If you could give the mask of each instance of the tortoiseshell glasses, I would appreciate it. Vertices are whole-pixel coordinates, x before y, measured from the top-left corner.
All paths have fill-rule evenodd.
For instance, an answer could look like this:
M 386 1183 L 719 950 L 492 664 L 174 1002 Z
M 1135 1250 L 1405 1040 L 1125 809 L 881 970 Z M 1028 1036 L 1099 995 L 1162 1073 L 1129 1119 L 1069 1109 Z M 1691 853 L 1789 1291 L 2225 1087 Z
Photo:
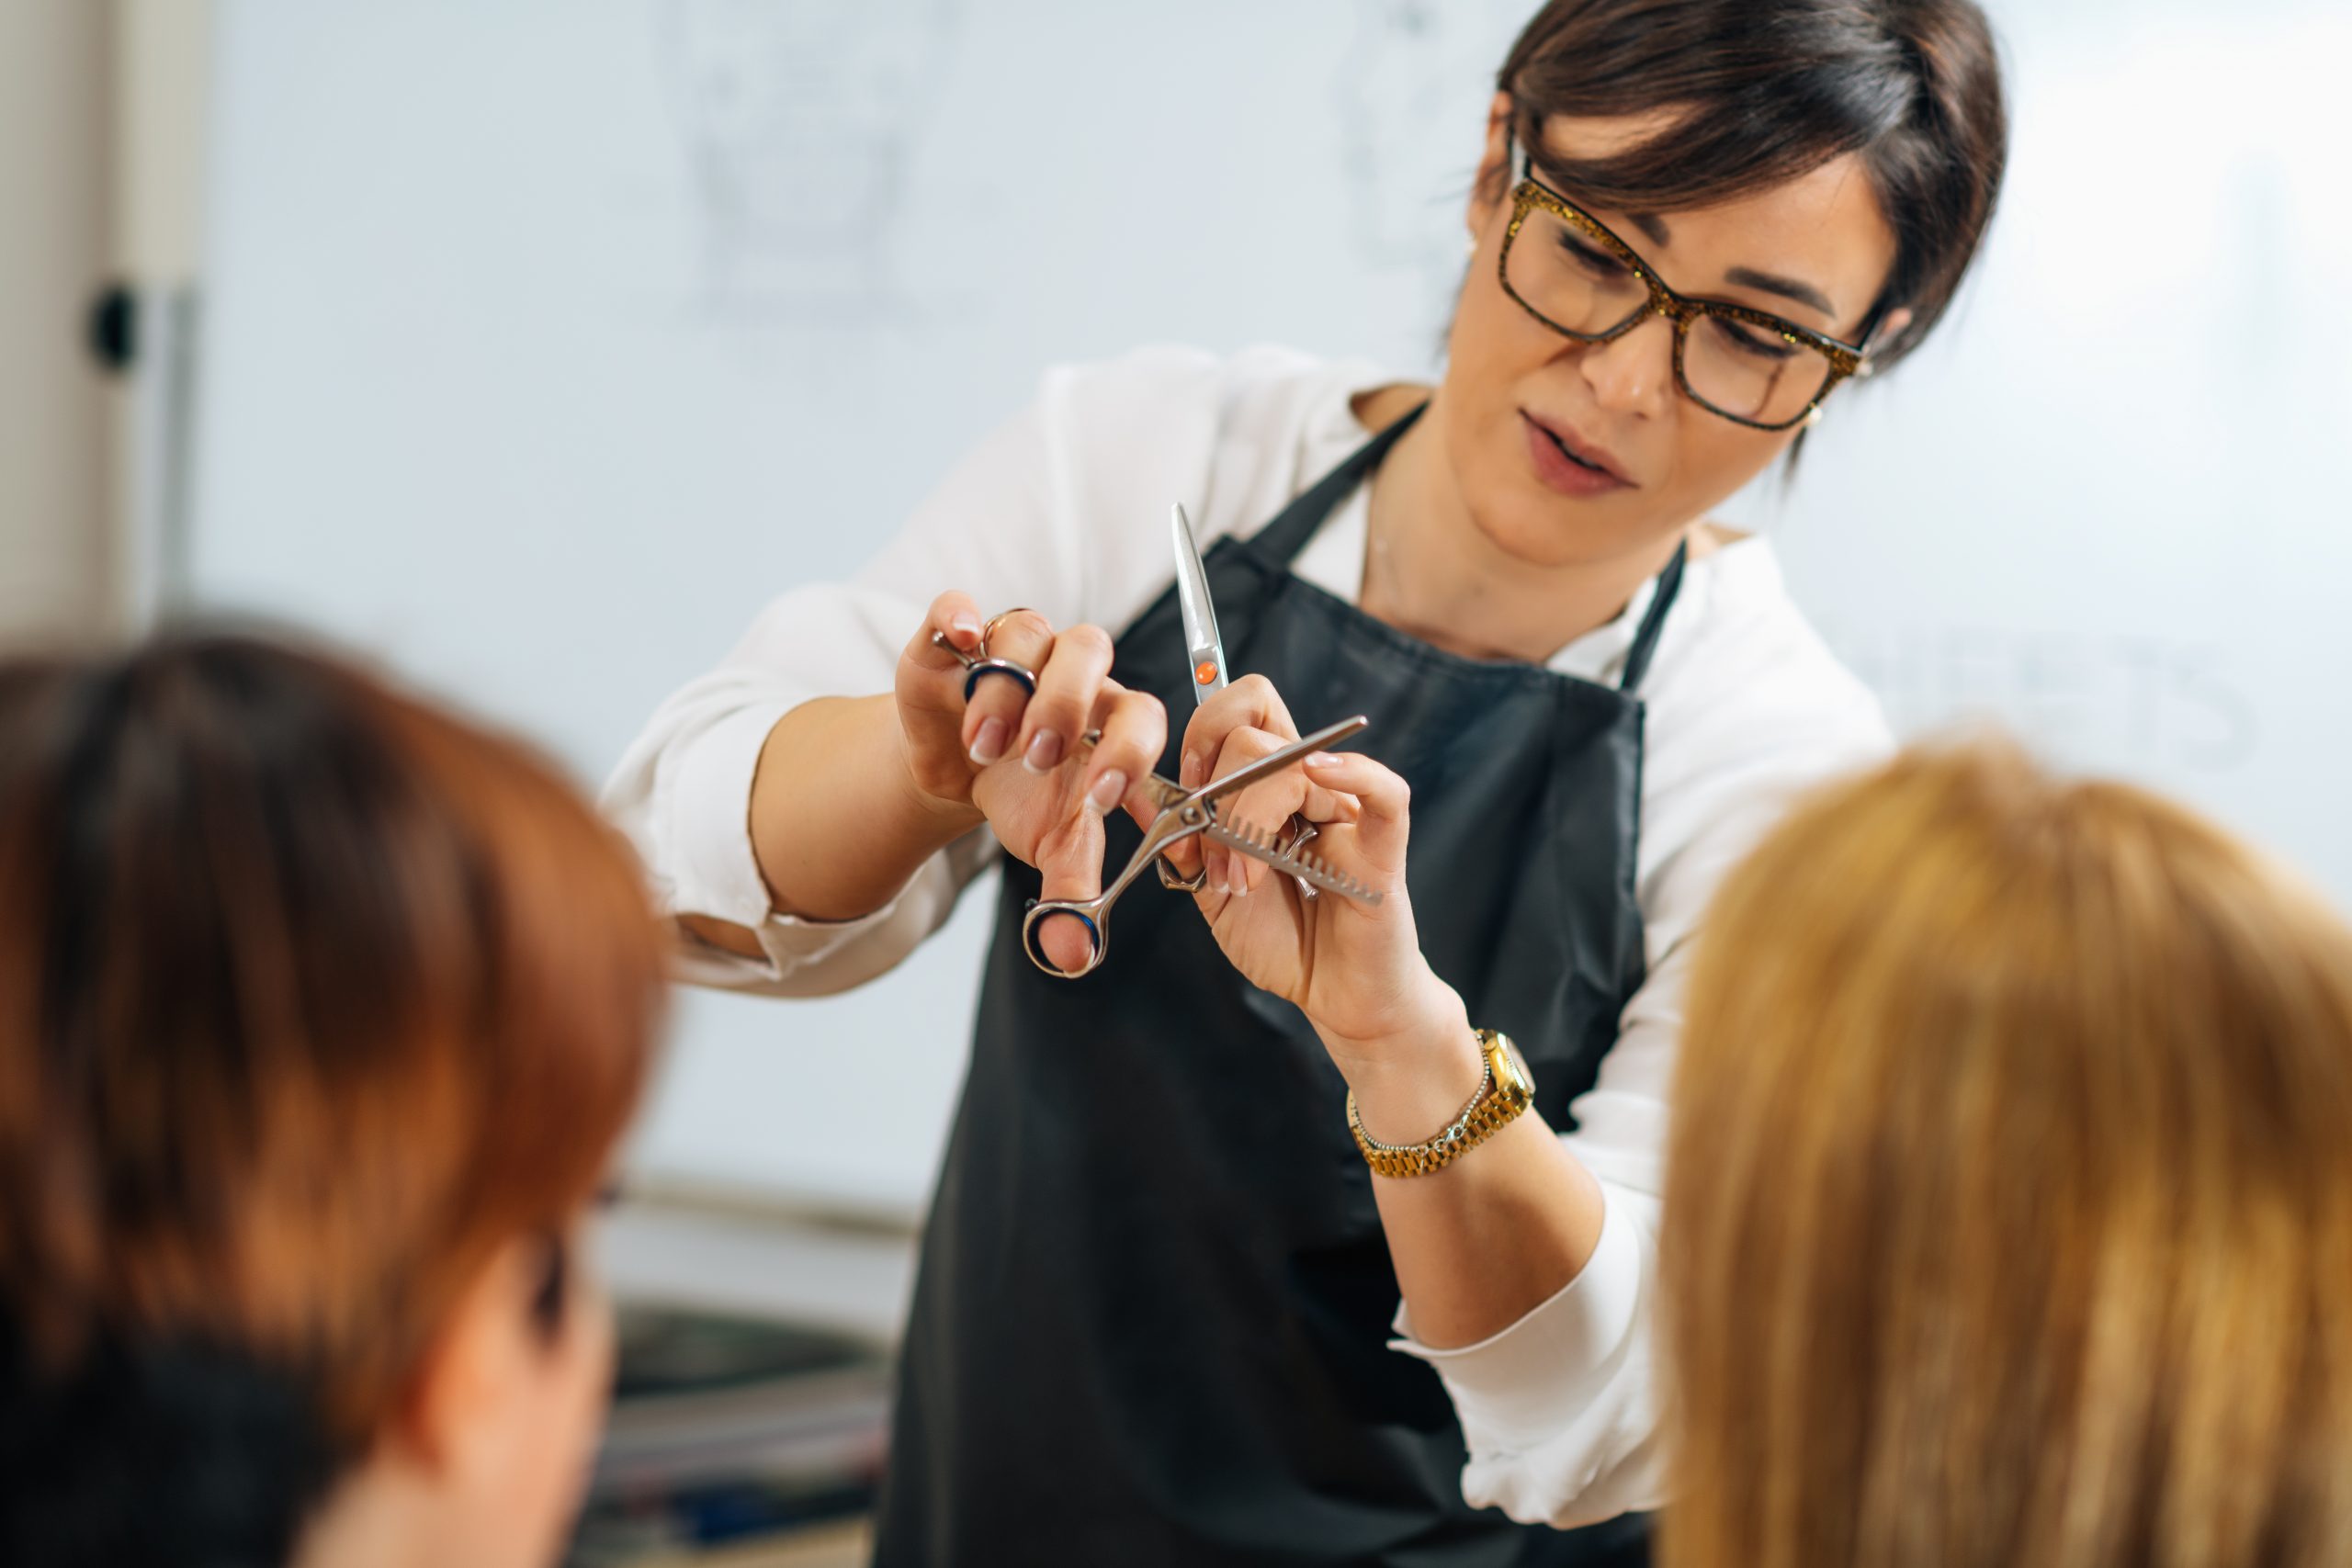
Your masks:
M 1707 411 L 1750 428 L 1781 432 L 1807 420 L 1841 380 L 1871 374 L 1868 352 L 1765 312 L 1736 305 L 1688 298 L 1667 287 L 1635 251 L 1594 218 L 1535 178 L 1524 143 L 1517 150 L 1513 209 L 1497 265 L 1504 291 L 1544 325 L 1579 343 L 1602 344 L 1622 337 L 1654 312 L 1675 324 L 1673 366 L 1679 390 Z

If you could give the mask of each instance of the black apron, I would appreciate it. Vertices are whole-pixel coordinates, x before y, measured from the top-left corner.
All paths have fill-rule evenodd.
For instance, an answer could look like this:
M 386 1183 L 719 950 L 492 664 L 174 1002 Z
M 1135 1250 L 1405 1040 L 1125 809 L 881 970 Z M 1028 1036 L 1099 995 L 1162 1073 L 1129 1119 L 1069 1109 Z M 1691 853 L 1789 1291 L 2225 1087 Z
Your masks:
M 930 1216 L 907 1337 L 876 1562 L 888 1568 L 997 1565 L 1320 1564 L 1474 1565 L 1644 1562 L 1646 1529 L 1639 1517 L 1574 1533 L 1525 1529 L 1461 1500 L 1464 1438 L 1434 1370 L 1386 1348 L 1399 1294 L 1364 1165 L 1344 1124 L 1344 1083 L 1300 1012 L 1245 982 L 1222 954 L 1192 899 L 1144 882 L 1124 898 L 1109 961 L 1078 981 L 1046 976 L 1025 957 L 1019 927 L 1039 874 L 1007 856 L 968 1074 Z M 1472 661 L 1432 648 L 1290 574 L 1289 562 L 1412 422 L 1409 415 L 1370 442 L 1249 540 L 1221 539 L 1205 560 L 1231 668 L 1270 678 L 1302 728 L 1365 713 L 1363 750 L 1401 773 L 1413 791 L 1408 885 L 1424 952 L 1477 1023 L 1510 1033 L 1529 1058 L 1545 1120 L 1566 1129 L 1569 1100 L 1590 1085 L 1645 968 L 1634 881 L 1644 709 L 1634 694 L 1680 582 L 1682 554 L 1663 573 L 1615 689 L 1521 663 Z M 1168 704 L 1171 778 L 1191 700 L 1186 646 L 1172 587 L 1116 641 L 1115 678 Z M 1110 864 L 1123 863 L 1140 833 L 1123 815 L 1110 820 Z

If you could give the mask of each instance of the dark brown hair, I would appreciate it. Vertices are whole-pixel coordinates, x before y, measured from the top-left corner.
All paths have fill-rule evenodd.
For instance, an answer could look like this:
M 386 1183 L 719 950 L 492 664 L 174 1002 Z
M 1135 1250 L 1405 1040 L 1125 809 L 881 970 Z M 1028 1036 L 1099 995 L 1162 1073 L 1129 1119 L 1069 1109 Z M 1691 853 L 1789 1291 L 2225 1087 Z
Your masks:
M 659 1024 L 664 948 L 632 856 L 554 770 L 511 742 L 458 721 L 342 663 L 244 635 L 171 636 L 118 658 L 0 664 L 0 1558 L 78 1562 L 76 1539 L 112 1540 L 142 1517 L 267 1560 L 333 1475 L 380 1427 L 454 1300 L 501 1247 L 564 1226 L 593 1192 L 640 1092 Z M 210 1493 L 174 1467 L 200 1455 Z M 192 1562 L 202 1542 L 184 1535 L 167 1555 Z
M 1538 150 L 1541 125 L 1552 115 L 1606 117 L 1679 110 L 1657 136 L 1602 160 L 1538 159 L 1572 197 L 1611 209 L 1662 212 L 1709 205 L 1790 180 L 1846 153 L 1859 154 L 1897 243 L 1890 276 L 1866 318 L 1865 335 L 1894 308 L 1908 307 L 1913 319 L 1874 355 L 1882 367 L 1915 349 L 1945 312 L 1993 215 L 2007 158 L 2007 118 L 1996 45 L 1987 20 L 1973 0 L 1551 0 L 1522 31 L 1497 77 L 1520 108 L 1519 135 Z

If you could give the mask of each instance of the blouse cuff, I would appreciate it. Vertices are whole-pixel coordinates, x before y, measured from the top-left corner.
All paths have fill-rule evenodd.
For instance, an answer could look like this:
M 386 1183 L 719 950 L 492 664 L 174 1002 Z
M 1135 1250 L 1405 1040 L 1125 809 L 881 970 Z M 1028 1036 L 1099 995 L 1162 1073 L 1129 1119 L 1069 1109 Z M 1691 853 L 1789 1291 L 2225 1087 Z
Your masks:
M 729 715 L 703 732 L 677 760 L 668 812 L 680 874 L 671 888 L 672 912 L 709 916 L 748 929 L 757 936 L 767 960 L 766 965 L 694 942 L 687 955 L 688 978 L 710 965 L 737 975 L 763 968 L 775 980 L 821 962 L 896 915 L 904 887 L 868 914 L 843 919 L 819 919 L 775 910 L 758 863 L 748 818 L 756 768 L 766 739 L 791 705 L 753 705 Z
M 1557 1434 L 1614 1373 L 1634 1327 L 1645 1284 L 1640 1227 L 1605 1182 L 1603 1224 L 1596 1249 L 1576 1279 L 1514 1323 L 1486 1339 L 1457 1348 L 1435 1349 L 1414 1339 L 1408 1309 L 1400 1302 L 1390 1348 L 1429 1362 L 1437 1371 L 1455 1406 L 1471 1452 L 1527 1450 Z

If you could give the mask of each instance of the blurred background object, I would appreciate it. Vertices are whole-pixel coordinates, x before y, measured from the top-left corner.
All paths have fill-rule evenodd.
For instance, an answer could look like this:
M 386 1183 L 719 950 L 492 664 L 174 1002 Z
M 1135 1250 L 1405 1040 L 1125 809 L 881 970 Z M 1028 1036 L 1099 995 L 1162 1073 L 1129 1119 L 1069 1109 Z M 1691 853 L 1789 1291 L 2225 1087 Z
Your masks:
M 122 630 L 175 604 L 263 610 L 320 627 L 541 739 L 593 785 L 662 694 L 714 660 L 774 592 L 854 570 L 965 447 L 1027 400 L 1046 365 L 1172 339 L 1225 350 L 1267 340 L 1429 371 L 1459 276 L 1462 207 L 1495 65 L 1532 0 L 1203 0 L 1177 9 L 1034 0 L 25 0 L 0 9 L 0 200 L 12 226 L 0 280 L 0 639 Z M 1900 373 L 1834 402 L 1792 483 L 1772 475 L 1731 506 L 1731 521 L 1773 531 L 1800 599 L 1906 734 L 1995 714 L 2058 761 L 2136 778 L 2190 800 L 2304 867 L 2340 906 L 2352 903 L 2352 835 L 2343 828 L 2352 529 L 2340 468 L 2352 432 L 2352 213 L 2343 198 L 2352 103 L 2335 81 L 2352 25 L 2339 0 L 1990 2 L 2012 73 L 2016 160 L 1989 247 L 1951 323 Z M 821 1002 L 685 998 L 676 1050 L 630 1156 L 631 1187 L 654 1198 L 615 1228 L 616 1270 L 657 1297 L 888 1338 L 960 1069 L 988 898 L 980 897 L 887 986 Z

